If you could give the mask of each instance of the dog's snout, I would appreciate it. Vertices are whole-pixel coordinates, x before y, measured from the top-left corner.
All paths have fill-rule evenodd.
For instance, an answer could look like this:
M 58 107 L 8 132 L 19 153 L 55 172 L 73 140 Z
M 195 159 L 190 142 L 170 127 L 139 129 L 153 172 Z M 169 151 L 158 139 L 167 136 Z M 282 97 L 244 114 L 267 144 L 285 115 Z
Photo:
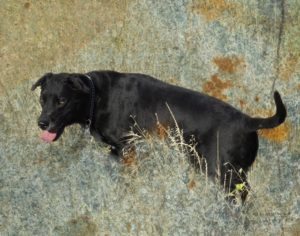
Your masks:
M 38 123 L 39 127 L 43 130 L 46 130 L 48 128 L 49 124 L 49 122 L 44 120 L 43 121 L 39 121 Z

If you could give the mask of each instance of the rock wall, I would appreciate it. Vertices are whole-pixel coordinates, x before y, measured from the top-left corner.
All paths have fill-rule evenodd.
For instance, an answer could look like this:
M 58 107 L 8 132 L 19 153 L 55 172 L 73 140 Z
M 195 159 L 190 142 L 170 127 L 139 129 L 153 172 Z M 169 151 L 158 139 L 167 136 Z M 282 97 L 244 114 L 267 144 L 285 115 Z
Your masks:
M 162 1 L 148 0 L 95 0 L 91 1 L 79 0 L 65 0 L 27 1 L 12 0 L 1 1 L 0 46 L 0 122 L 4 131 L 0 150 L 3 176 L 0 182 L 0 198 L 2 193 L 4 199 L 1 205 L 6 207 L 0 215 L 0 231 L 13 233 L 13 207 L 26 198 L 26 194 L 11 203 L 10 194 L 17 185 L 21 189 L 22 185 L 7 182 L 9 178 L 30 172 L 30 166 L 22 166 L 20 161 L 13 153 L 20 153 L 20 157 L 24 162 L 29 154 L 33 159 L 39 156 L 29 151 L 22 151 L 22 144 L 27 149 L 38 140 L 29 140 L 38 134 L 35 120 L 39 111 L 37 95 L 29 92 L 30 85 L 46 72 L 84 72 L 101 69 L 146 73 L 168 82 L 201 91 L 226 101 L 252 116 L 270 116 L 274 111 L 274 103 L 272 93 L 275 89 L 280 92 L 288 110 L 288 117 L 286 122 L 277 129 L 260 131 L 261 143 L 259 157 L 267 163 L 270 159 L 281 179 L 280 189 L 269 190 L 281 193 L 285 186 L 293 186 L 293 194 L 300 194 L 299 178 L 300 135 L 299 97 L 300 91 L 300 3 L 296 0 L 269 0 L 265 1 L 251 0 L 166 0 Z M 74 222 L 70 219 L 72 214 L 68 212 L 64 219 L 68 222 L 68 227 L 80 224 L 91 228 L 92 236 L 98 232 L 97 224 L 85 216 L 78 216 Z M 278 202 L 291 201 L 295 209 L 300 209 L 297 200 L 284 200 Z M 57 146 L 47 149 L 54 158 Z M 42 157 L 47 155 L 41 146 L 37 146 Z M 84 167 L 80 165 L 82 160 L 78 155 L 78 170 Z M 20 228 L 25 227 L 20 216 L 18 223 Z M 18 145 L 9 142 L 5 140 L 18 140 Z M 39 231 L 47 234 L 52 232 L 49 225 L 49 230 Z M 54 168 L 50 160 L 46 168 Z M 45 159 L 35 159 L 40 165 Z M 69 155 L 70 150 L 66 149 L 65 155 Z M 32 215 L 36 211 L 32 207 Z M 75 174 L 71 172 L 68 176 Z

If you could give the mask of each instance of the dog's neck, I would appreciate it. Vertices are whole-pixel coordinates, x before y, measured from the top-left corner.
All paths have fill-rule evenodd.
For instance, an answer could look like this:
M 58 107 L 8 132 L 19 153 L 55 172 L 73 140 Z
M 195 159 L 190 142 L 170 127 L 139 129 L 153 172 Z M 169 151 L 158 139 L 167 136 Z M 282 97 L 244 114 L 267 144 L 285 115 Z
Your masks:
M 90 88 L 90 108 L 88 118 L 86 121 L 86 128 L 90 130 L 90 127 L 92 123 L 93 119 L 94 112 L 95 100 L 95 87 L 91 76 L 87 74 L 84 74 L 84 76 L 88 79 Z

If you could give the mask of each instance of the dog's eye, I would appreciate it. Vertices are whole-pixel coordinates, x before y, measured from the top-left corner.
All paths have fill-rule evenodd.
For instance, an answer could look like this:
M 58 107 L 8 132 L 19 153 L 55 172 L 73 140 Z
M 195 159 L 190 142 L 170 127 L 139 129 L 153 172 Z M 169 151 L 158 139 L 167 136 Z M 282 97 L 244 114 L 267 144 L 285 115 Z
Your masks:
M 59 98 L 58 103 L 60 106 L 64 105 L 66 103 L 66 99 L 64 98 Z

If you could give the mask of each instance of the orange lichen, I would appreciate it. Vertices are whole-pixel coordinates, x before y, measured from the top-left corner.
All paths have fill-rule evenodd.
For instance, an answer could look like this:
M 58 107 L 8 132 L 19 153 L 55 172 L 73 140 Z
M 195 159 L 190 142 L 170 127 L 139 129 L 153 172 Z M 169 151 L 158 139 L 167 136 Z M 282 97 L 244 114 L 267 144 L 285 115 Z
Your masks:
M 126 166 L 130 167 L 131 166 L 135 166 L 137 163 L 137 156 L 136 151 L 134 147 L 128 149 L 123 151 L 122 163 Z
M 191 190 L 195 188 L 196 187 L 196 183 L 194 179 L 191 179 L 187 185 L 188 189 Z
M 96 224 L 91 217 L 86 215 L 82 215 L 82 216 L 77 217 L 79 218 L 72 219 L 69 221 L 68 222 L 68 228 L 70 228 L 72 232 L 67 235 L 99 235 L 99 232 Z
M 227 96 L 223 94 L 224 90 L 225 90 L 229 88 L 233 86 L 232 85 L 231 81 L 223 81 L 220 79 L 219 79 L 217 75 L 213 75 L 211 78 L 211 80 L 206 82 L 202 87 L 203 87 L 203 91 L 210 95 L 220 99 L 222 100 L 226 100 L 227 98 Z
M 174 77 L 169 77 L 167 80 L 167 82 L 172 83 L 170 84 L 178 85 L 178 80 Z
M 279 74 L 279 78 L 283 80 L 289 80 L 295 71 L 299 60 L 299 56 L 293 54 L 289 54 L 289 55 L 282 59 L 282 61 L 280 65 Z
M 258 130 L 258 133 L 260 137 L 264 138 L 277 143 L 280 143 L 284 141 L 288 140 L 290 134 L 291 126 L 290 122 L 286 121 L 284 123 L 279 126 L 275 127 L 277 128 L 267 129 L 262 129 Z M 274 109 L 269 109 L 271 110 L 256 110 L 256 112 L 254 113 L 256 117 L 270 117 L 274 115 Z
M 241 109 L 243 109 L 246 103 L 244 100 L 239 100 L 240 105 Z
M 208 1 L 193 1 L 193 2 L 190 7 L 191 11 L 197 14 L 199 14 L 203 15 L 206 19 L 210 21 L 218 19 L 221 16 L 227 11 L 231 11 L 235 8 L 235 4 L 231 3 L 229 3 L 225 0 L 210 0 Z
M 26 8 L 26 9 L 30 8 L 30 4 L 31 3 L 27 2 L 24 4 L 24 8 Z
M 162 140 L 166 139 L 168 136 L 168 130 L 169 125 L 161 124 L 158 120 L 154 128 L 147 133 L 145 134 L 147 139 L 151 140 L 154 137 L 156 137 Z
M 40 165 L 45 163 L 47 161 L 45 159 L 39 158 L 33 161 L 34 166 L 35 165 Z
M 131 231 L 131 227 L 132 229 L 131 223 L 127 223 L 126 225 L 127 231 L 129 234 Z
M 156 133 L 160 139 L 164 140 L 168 135 L 167 130 L 164 125 L 160 124 L 162 123 L 157 122 Z
M 222 72 L 229 73 L 231 74 L 237 72 L 237 70 L 245 66 L 244 59 L 236 57 L 237 56 L 234 56 L 230 57 L 217 57 L 213 59 L 213 61 L 218 67 Z
M 126 17 L 131 0 L 121 1 L 88 1 L 80 7 L 81 13 L 81 18 L 77 17 L 78 9 L 78 5 L 74 3 L 75 1 L 32 1 L 27 0 L 21 1 L 12 0 L 1 3 L 1 37 L 0 35 L 1 45 L 5 45 L 5 50 L 1 50 L 1 60 L 0 69 L 2 73 L 1 81 L 7 90 L 16 88 L 25 80 L 29 78 L 35 78 L 41 74 L 41 71 L 47 71 L 51 68 L 66 63 L 70 65 L 75 65 L 78 61 L 78 57 L 75 56 L 84 44 L 86 53 L 90 44 L 95 38 L 113 27 L 119 32 L 122 28 L 118 22 L 123 22 Z M 0 96 L 5 95 L 5 92 L 0 84 Z M 40 66 L 38 71 L 33 70 L 35 64 Z M 40 50 L 31 50 L 37 46 Z M 14 28 L 13 32 L 10 28 L 11 24 Z M 23 76 L 17 76 L 22 71 Z M 19 68 L 15 71 L 11 68 Z M 38 36 L 35 32 L 39 32 Z M 47 10 L 51 8 L 51 11 Z M 92 13 L 90 9 L 93 9 Z M 30 57 L 25 55 L 31 55 Z
M 72 224 L 76 224 L 81 221 L 83 222 L 87 222 L 91 220 L 91 217 L 90 217 L 86 215 L 83 215 L 81 216 L 77 219 L 71 219 L 70 222 Z
M 290 128 L 290 124 L 287 122 L 284 123 L 277 127 L 272 129 L 265 129 L 259 130 L 259 135 L 264 138 L 277 143 L 281 143 L 289 138 Z

